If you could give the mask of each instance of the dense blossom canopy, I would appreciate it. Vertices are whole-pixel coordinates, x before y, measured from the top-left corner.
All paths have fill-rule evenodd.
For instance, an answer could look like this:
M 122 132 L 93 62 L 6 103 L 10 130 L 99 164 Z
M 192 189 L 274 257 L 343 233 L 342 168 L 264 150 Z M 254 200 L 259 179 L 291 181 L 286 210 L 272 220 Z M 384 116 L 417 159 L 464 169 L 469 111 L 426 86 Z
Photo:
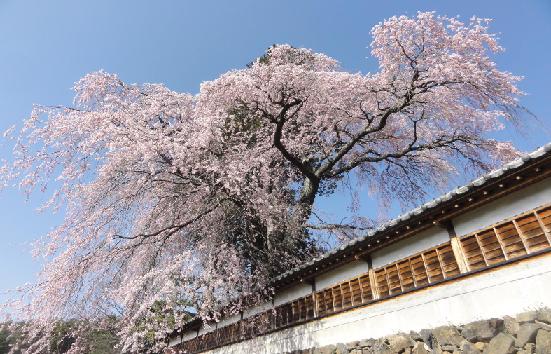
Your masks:
M 237 311 L 244 295 L 263 294 L 272 275 L 307 260 L 322 251 L 314 229 L 351 230 L 355 227 L 326 224 L 314 217 L 316 196 L 334 193 L 336 187 L 350 187 L 347 176 L 370 189 L 384 204 L 397 199 L 410 203 L 424 196 L 427 184 L 445 187 L 448 177 L 460 171 L 479 171 L 518 154 L 511 144 L 490 139 L 488 133 L 502 129 L 505 121 L 514 119 L 520 92 L 515 85 L 519 78 L 498 69 L 489 54 L 502 50 L 482 19 L 474 18 L 467 24 L 431 13 L 420 13 L 415 17 L 393 17 L 373 27 L 372 55 L 379 61 L 378 72 L 367 74 L 344 72 L 335 59 L 311 50 L 283 45 L 275 46 L 245 68 L 227 72 L 215 80 L 203 83 L 197 95 L 175 92 L 156 84 L 132 85 L 122 82 L 116 75 L 99 72 L 89 74 L 76 83 L 74 106 L 37 106 L 17 137 L 14 162 L 1 170 L 7 184 L 16 181 L 28 192 L 49 187 L 55 190 L 47 207 L 64 207 L 66 221 L 37 244 L 36 253 L 47 260 L 37 282 L 23 289 L 23 302 L 12 303 L 11 313 L 28 322 L 29 353 L 37 353 L 49 344 L 49 334 L 60 319 L 83 319 L 74 332 L 73 352 L 86 351 L 86 343 L 78 333 L 89 324 L 97 325 L 112 317 L 116 319 L 124 351 L 154 351 L 165 345 L 162 339 L 194 311 L 205 319 L 217 320 L 221 306 Z M 171 316 L 158 320 L 159 306 Z M 151 332 L 158 341 L 152 347 Z

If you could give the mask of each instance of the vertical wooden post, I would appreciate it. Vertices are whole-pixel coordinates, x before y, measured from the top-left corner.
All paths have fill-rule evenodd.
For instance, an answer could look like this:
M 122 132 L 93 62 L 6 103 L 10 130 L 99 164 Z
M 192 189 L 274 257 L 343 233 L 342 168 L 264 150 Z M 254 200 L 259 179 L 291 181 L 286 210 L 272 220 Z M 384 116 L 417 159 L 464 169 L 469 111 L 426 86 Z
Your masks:
M 460 273 L 467 273 L 468 271 L 467 263 L 459 240 L 456 234 L 454 226 L 451 220 L 448 220 L 444 225 L 447 231 L 450 238 L 450 242 L 452 250 L 460 271 Z
M 366 255 L 366 260 L 368 264 L 368 274 L 370 283 L 370 287 L 372 292 L 373 298 L 373 300 L 376 300 L 380 298 L 380 297 L 377 286 L 376 277 L 373 267 L 372 263 L 372 259 L 370 255 Z
M 316 298 L 316 281 L 315 276 L 312 280 L 311 284 L 312 290 L 313 317 L 316 318 L 318 317 L 318 304 Z

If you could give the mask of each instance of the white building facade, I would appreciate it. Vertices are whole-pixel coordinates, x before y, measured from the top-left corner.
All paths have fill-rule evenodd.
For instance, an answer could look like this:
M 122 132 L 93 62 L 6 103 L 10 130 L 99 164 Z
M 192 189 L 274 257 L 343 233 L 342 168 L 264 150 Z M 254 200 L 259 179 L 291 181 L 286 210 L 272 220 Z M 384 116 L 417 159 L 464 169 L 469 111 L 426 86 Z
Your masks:
M 298 350 L 383 336 L 451 324 L 458 325 L 477 320 L 514 314 L 551 305 L 551 144 L 531 154 L 428 203 L 394 220 L 366 236 L 286 273 L 274 280 L 275 295 L 272 301 L 212 324 L 205 324 L 195 321 L 174 335 L 169 341 L 173 352 L 203 353 L 286 353 Z

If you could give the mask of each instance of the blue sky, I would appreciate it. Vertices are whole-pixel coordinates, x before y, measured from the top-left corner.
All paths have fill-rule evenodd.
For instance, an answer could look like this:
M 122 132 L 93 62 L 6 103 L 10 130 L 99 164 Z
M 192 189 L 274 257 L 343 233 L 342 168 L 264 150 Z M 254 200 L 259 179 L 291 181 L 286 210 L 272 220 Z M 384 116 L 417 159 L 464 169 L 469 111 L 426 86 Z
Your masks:
M 508 132 L 501 134 L 504 138 L 512 139 L 521 150 L 530 150 L 551 140 L 551 107 L 548 103 L 551 97 L 547 82 L 551 76 L 551 1 L 392 1 L 262 1 L 184 1 L 106 0 L 84 1 L 64 0 L 52 1 L 0 0 L 0 131 L 20 122 L 30 112 L 33 103 L 50 104 L 70 104 L 72 98 L 71 85 L 86 73 L 100 69 L 119 74 L 123 81 L 163 83 L 171 89 L 195 93 L 202 81 L 211 80 L 229 69 L 242 67 L 275 43 L 286 43 L 326 53 L 338 59 L 347 71 L 376 72 L 376 64 L 369 56 L 370 30 L 373 25 L 393 15 L 408 14 L 429 10 L 452 16 L 458 15 L 465 20 L 474 15 L 493 18 L 492 30 L 499 33 L 506 52 L 495 58 L 501 68 L 525 77 L 520 86 L 527 94 L 520 102 L 537 116 L 522 135 Z M 35 210 L 44 196 L 36 195 L 29 201 L 16 189 L 0 192 L 0 291 L 32 280 L 39 267 L 30 256 L 28 243 L 44 234 L 60 222 L 61 215 L 39 214 Z M 329 210 L 345 210 L 345 196 L 322 200 L 321 207 Z M 375 206 L 367 201 L 361 210 L 366 214 L 372 214 Z M 10 148 L 0 145 L 0 158 L 9 158 Z

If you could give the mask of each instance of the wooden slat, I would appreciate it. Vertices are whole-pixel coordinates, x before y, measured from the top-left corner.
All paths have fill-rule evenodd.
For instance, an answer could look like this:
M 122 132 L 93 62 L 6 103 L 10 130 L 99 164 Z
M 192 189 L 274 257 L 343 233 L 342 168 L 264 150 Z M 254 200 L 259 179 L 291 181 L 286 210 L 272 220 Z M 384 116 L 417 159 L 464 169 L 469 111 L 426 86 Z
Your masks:
M 385 268 L 382 268 L 378 271 L 375 272 L 376 276 L 377 286 L 378 292 L 380 297 L 384 297 L 389 295 L 390 293 L 390 288 L 388 283 L 388 279 Z
M 474 237 L 483 257 L 485 265 L 486 266 L 490 265 L 489 264 L 487 259 L 483 248 L 482 247 L 479 237 L 477 233 L 476 234 L 475 232 Z
M 494 227 L 492 228 L 496 236 L 496 238 L 499 244 L 503 254 L 505 260 L 509 260 L 509 256 L 507 252 L 503 242 L 500 234 L 496 227 Z
M 322 316 L 323 315 L 327 312 L 326 310 L 325 303 L 324 292 L 322 291 L 320 291 L 315 294 L 316 308 L 316 312 L 318 316 Z
M 411 278 L 413 283 L 413 287 L 417 287 L 417 281 L 415 275 L 414 270 L 411 259 L 408 258 L 408 263 L 411 274 Z
M 312 293 L 310 302 L 311 308 L 311 317 L 309 318 L 314 318 L 318 316 L 317 301 L 317 295 L 316 293 Z M 310 314 L 310 311 L 309 312 Z
M 440 264 L 437 253 L 434 248 L 422 254 L 429 281 L 431 283 L 444 279 L 442 268 L 441 270 Z
M 389 294 L 393 295 L 394 294 L 401 293 L 402 289 L 400 281 L 398 274 L 398 270 L 395 263 L 387 267 L 385 267 L 389 289 Z
M 441 262 L 441 266 L 446 277 L 450 277 L 455 276 L 461 273 L 460 268 L 455 255 L 452 248 L 451 242 L 438 247 L 437 250 L 439 254 Z
M 422 255 L 422 254 L 410 258 L 410 264 L 412 268 L 413 274 L 415 281 L 416 286 L 422 286 L 428 284 L 429 281 L 424 262 Z
M 374 277 L 372 277 L 373 270 L 371 269 L 368 273 L 360 277 L 359 280 L 361 288 L 362 294 L 362 303 L 364 304 L 369 302 L 376 298 L 374 293 L 376 289 L 373 285 Z
M 444 267 L 444 263 L 442 259 L 442 257 L 437 247 L 435 250 L 439 263 L 440 267 L 442 271 L 442 276 L 445 278 L 443 279 L 447 278 L 446 271 L 445 273 Z
M 466 261 L 469 271 L 471 271 L 485 267 L 486 265 L 482 252 L 476 239 L 474 235 L 470 235 L 460 239 L 460 244 L 466 259 Z
M 545 224 L 540 216 L 537 211 L 534 211 L 534 214 L 544 233 L 547 239 L 549 245 L 551 245 L 551 233 Z
M 334 308 L 333 293 L 331 288 L 324 290 L 324 301 L 325 305 L 326 313 L 330 313 L 334 312 Z
M 410 263 L 409 259 L 407 259 L 397 263 L 398 273 L 401 281 L 402 291 L 405 291 L 415 287 L 415 283 L 414 281 Z
M 349 283 L 351 294 L 351 305 L 354 306 L 358 305 L 362 303 L 362 291 L 360 282 L 360 278 L 354 278 L 356 279 L 352 279 Z
M 297 322 L 300 318 L 300 299 L 298 300 L 296 300 L 291 303 L 291 312 L 292 314 L 289 323 L 292 323 Z
M 348 282 L 345 282 L 341 283 L 341 291 L 343 298 L 342 303 L 342 307 L 344 308 L 348 308 L 352 306 L 352 293 L 350 287 L 350 282 L 346 281 Z
M 499 235 L 500 235 L 501 241 L 505 249 L 508 259 L 512 259 L 527 254 L 525 246 L 514 224 L 510 221 L 494 227 Z
M 333 301 L 333 310 L 336 311 L 340 310 L 343 306 L 342 302 L 343 298 L 341 290 L 340 285 L 339 285 L 332 287 Z
M 495 232 L 493 228 L 479 232 L 477 236 L 484 254 L 485 255 L 485 259 L 488 265 L 496 264 L 505 261 L 505 256 L 503 250 Z
M 526 239 L 522 231 L 516 221 L 517 220 L 512 220 L 513 225 L 514 225 L 519 236 L 523 244 L 525 250 L 527 254 L 530 254 L 531 252 L 526 242 Z
M 549 247 L 549 243 L 543 229 L 541 227 L 539 222 L 534 214 L 530 214 L 522 217 L 515 220 L 519 228 L 522 232 L 530 252 L 535 252 Z

